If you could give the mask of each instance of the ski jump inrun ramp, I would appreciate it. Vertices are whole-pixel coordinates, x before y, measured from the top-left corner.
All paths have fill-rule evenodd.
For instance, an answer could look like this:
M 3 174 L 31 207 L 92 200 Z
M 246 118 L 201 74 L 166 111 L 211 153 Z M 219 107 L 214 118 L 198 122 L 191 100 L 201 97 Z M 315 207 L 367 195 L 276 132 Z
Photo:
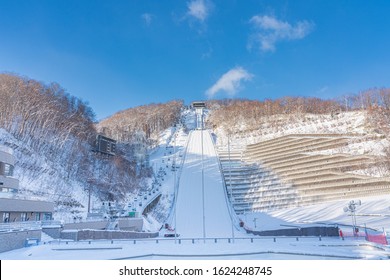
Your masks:
M 230 215 L 218 160 L 215 150 L 211 134 L 208 130 L 192 130 L 189 136 L 188 146 L 177 193 L 176 209 L 174 211 L 176 216 L 172 220 L 172 226 L 181 237 L 186 238 L 227 238 L 232 237 L 232 220 Z

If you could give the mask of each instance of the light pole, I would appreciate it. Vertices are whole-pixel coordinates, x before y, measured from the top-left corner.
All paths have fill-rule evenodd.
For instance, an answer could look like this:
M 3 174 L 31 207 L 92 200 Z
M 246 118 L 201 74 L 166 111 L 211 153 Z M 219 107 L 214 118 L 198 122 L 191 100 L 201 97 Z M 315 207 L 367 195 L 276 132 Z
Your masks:
M 174 178 L 173 183 L 175 195 L 175 208 L 174 215 L 175 231 L 174 229 L 175 237 L 175 245 L 177 242 L 177 201 L 178 191 L 176 185 L 176 147 L 176 132 L 175 130 L 174 137 L 174 144 L 173 163 L 173 172 Z
M 204 131 L 203 122 L 203 108 L 201 111 L 201 153 L 202 171 L 201 173 L 202 177 L 202 203 L 203 221 L 203 238 L 205 244 L 206 240 L 205 242 L 206 235 L 205 214 L 205 196 L 204 177 L 204 155 L 203 136 L 203 129 Z
M 88 207 L 87 211 L 88 209 L 88 214 L 91 213 L 91 186 L 95 181 L 93 178 L 89 178 L 87 181 L 88 185 Z
M 361 201 L 359 200 L 355 201 L 353 200 L 351 201 L 350 201 L 347 207 L 344 207 L 344 212 L 349 212 L 351 213 L 353 228 L 353 232 L 354 236 L 357 236 L 357 230 L 356 213 L 355 215 L 356 210 L 356 206 L 360 206 L 361 205 Z
M 231 167 L 232 169 L 231 162 L 230 145 L 230 133 L 228 133 L 228 151 L 229 169 L 229 192 L 230 196 L 231 210 L 233 209 L 233 203 L 232 188 L 231 179 L 232 181 L 231 172 Z M 233 217 L 233 213 L 231 213 L 231 218 L 232 222 L 231 225 L 232 234 L 233 244 L 235 240 L 234 230 Z

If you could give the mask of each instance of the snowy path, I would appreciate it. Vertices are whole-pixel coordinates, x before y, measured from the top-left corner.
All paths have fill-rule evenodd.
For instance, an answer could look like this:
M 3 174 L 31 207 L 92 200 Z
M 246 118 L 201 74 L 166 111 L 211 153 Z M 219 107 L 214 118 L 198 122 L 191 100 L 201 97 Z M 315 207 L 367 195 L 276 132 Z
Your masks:
M 205 229 L 205 238 L 218 237 L 232 237 L 232 225 L 225 196 L 218 160 L 214 148 L 210 133 L 208 131 L 194 130 L 189 137 L 187 152 L 179 184 L 177 202 L 176 222 L 177 224 L 176 229 L 180 236 L 185 238 L 190 237 L 199 238 L 203 237 L 203 220 L 202 177 L 202 132 L 203 134 L 204 189 Z

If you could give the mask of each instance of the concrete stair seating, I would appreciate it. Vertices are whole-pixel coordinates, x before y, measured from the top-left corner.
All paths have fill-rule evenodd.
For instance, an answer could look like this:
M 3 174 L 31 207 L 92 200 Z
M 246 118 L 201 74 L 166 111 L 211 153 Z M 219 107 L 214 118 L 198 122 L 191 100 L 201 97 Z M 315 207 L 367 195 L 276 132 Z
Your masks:
M 301 201 L 300 201 L 299 197 L 285 198 L 279 198 L 271 197 L 268 199 L 263 199 L 260 201 L 258 201 L 250 203 L 238 203 L 234 204 L 236 212 L 238 213 L 251 212 L 251 211 L 255 212 L 260 211 L 265 211 L 273 209 L 278 209 L 291 207 L 301 205 Z
M 248 185 L 248 187 L 243 186 L 239 187 L 233 187 L 232 193 L 234 197 L 239 197 L 249 195 L 249 196 L 253 196 L 258 194 L 267 192 L 268 193 L 276 193 L 282 191 L 283 191 L 285 187 L 286 189 L 288 188 L 279 184 L 275 184 L 275 186 L 265 186 L 269 188 L 265 190 L 264 186 L 258 186 Z
M 365 176 L 356 174 L 344 173 L 332 171 L 325 171 L 321 172 L 314 172 L 307 174 L 308 173 L 294 175 L 292 176 L 290 175 L 286 181 L 292 181 L 297 183 L 314 182 L 325 180 L 324 181 L 328 180 L 331 180 L 335 178 L 348 178 L 363 179 L 372 178 L 369 176 Z
M 307 155 L 303 153 L 297 154 L 290 154 L 292 153 L 285 155 L 280 155 L 282 156 L 272 159 L 264 159 L 256 161 L 254 162 L 258 162 L 264 164 L 268 164 L 268 165 L 280 163 L 296 160 L 302 158 L 307 157 Z M 249 162 L 252 160 L 249 158 L 244 158 Z
M 243 150 L 238 150 L 240 151 L 234 150 L 230 150 L 230 157 L 235 157 L 233 156 L 237 157 L 241 156 L 243 152 Z M 229 150 L 220 150 L 218 151 L 217 152 L 220 157 L 228 158 L 229 156 Z
M 353 191 L 351 191 L 340 189 L 328 193 L 324 193 L 320 195 L 316 194 L 312 195 L 307 195 L 301 196 L 301 200 L 299 205 L 309 205 L 315 202 L 322 202 L 334 200 L 346 199 L 360 197 L 372 196 L 379 195 L 390 194 L 390 185 L 386 186 L 381 186 L 373 188 L 372 187 L 366 188 L 359 188 Z
M 263 177 L 262 176 L 261 174 L 256 174 L 246 175 L 235 175 L 232 173 L 225 173 L 224 176 L 226 183 L 227 184 L 240 185 L 246 183 L 257 183 L 261 181 Z
M 254 163 L 259 162 L 264 164 L 277 163 L 291 159 L 296 158 L 300 158 L 306 153 L 310 152 L 314 152 L 315 150 L 308 147 L 303 146 L 299 148 L 299 152 L 293 149 L 288 151 L 284 151 L 279 153 L 276 153 L 261 157 L 246 157 L 245 160 L 249 163 Z M 318 146 L 316 147 L 317 151 L 322 150 L 339 148 L 340 146 L 341 145 L 345 145 L 345 143 L 330 143 L 332 144 L 327 144 L 320 147 Z
M 290 144 L 294 142 L 301 141 L 304 139 L 311 140 L 315 139 L 330 138 L 345 138 L 344 135 L 338 135 L 320 134 L 322 135 L 314 134 L 291 134 L 283 136 L 267 140 L 252 144 L 247 145 L 245 151 L 247 151 L 251 152 L 264 150 L 284 145 L 290 143 Z
M 319 138 L 317 139 L 295 139 L 295 141 L 282 145 L 276 145 L 272 147 L 265 147 L 261 150 L 253 151 L 248 151 L 251 158 L 252 157 L 265 156 L 269 154 L 276 154 L 281 152 L 290 150 L 294 150 L 300 147 L 317 145 L 328 140 L 329 139 L 323 139 Z
M 252 166 L 244 165 L 240 162 L 233 162 L 229 163 L 227 162 L 221 164 L 223 170 L 230 170 L 233 172 L 239 173 L 250 172 L 256 171 L 258 168 L 257 166 Z
M 306 145 L 301 143 L 295 147 L 291 147 L 281 150 L 271 151 L 264 154 L 259 155 L 253 154 L 247 155 L 246 153 L 246 158 L 249 159 L 249 162 L 254 162 L 261 161 L 263 162 L 269 160 L 277 159 L 281 157 L 285 157 L 286 155 L 290 155 L 300 153 L 310 152 L 314 151 L 323 150 L 334 149 L 347 144 L 347 139 L 334 139 L 326 140 L 328 139 L 323 139 L 314 144 L 310 144 Z
M 281 197 L 285 196 L 286 194 L 290 195 L 297 192 L 290 186 L 286 187 L 282 187 L 280 181 L 276 175 L 269 170 L 260 168 L 257 166 L 252 165 L 248 171 L 245 166 L 241 169 L 237 168 L 232 172 L 229 173 L 229 169 L 223 169 L 223 174 L 225 178 L 225 182 L 229 197 L 231 192 L 234 201 L 233 206 L 236 207 L 237 203 L 242 204 L 249 205 L 265 196 L 271 195 Z M 248 210 L 251 206 L 247 206 Z
M 286 196 L 297 196 L 298 194 L 297 190 L 291 187 L 284 187 L 280 188 L 277 188 L 265 190 L 258 190 L 254 192 L 234 192 L 232 193 L 234 197 L 234 201 L 253 201 L 267 197 L 270 197 L 279 196 L 279 198 L 282 198 Z
M 308 155 L 302 154 L 302 158 L 294 158 L 296 159 L 282 161 L 281 163 L 273 163 L 272 166 L 273 169 L 280 168 L 295 166 L 296 166 L 303 163 L 303 164 L 319 162 L 323 162 L 329 160 L 333 160 L 339 158 L 344 158 L 347 156 L 341 154 L 335 155 Z
M 242 189 L 232 188 L 232 193 L 235 202 L 238 201 L 245 201 L 249 202 L 254 201 L 266 197 L 277 197 L 281 198 L 287 196 L 296 196 L 298 191 L 290 185 L 281 185 L 279 183 L 272 186 L 263 185 L 255 186 L 251 186 L 250 188 Z
M 273 145 L 267 146 L 263 146 L 262 149 L 257 149 L 249 152 L 254 155 L 264 154 L 270 152 L 270 151 L 275 152 L 279 150 L 283 150 L 288 148 L 292 148 L 298 146 L 302 144 L 306 144 L 307 145 L 319 143 L 325 139 L 330 139 L 328 138 L 291 138 L 290 137 L 291 141 L 287 141 L 282 143 L 278 143 Z
M 359 139 L 359 138 L 364 136 L 365 135 L 357 134 L 346 133 L 344 134 L 336 134 L 328 133 L 326 134 L 291 134 L 271 139 L 248 145 L 247 144 L 246 150 L 249 152 L 253 152 L 251 151 L 257 150 L 262 147 L 272 147 L 275 145 L 279 145 L 283 143 L 284 142 L 300 140 L 308 138 L 312 139 L 315 138 L 344 138 Z M 375 140 L 378 137 L 374 137 Z
M 298 170 L 309 168 L 321 167 L 324 166 L 331 165 L 333 166 L 337 164 L 347 164 L 351 162 L 355 162 L 368 163 L 372 162 L 374 160 L 370 157 L 364 157 L 358 156 L 342 157 L 338 156 L 336 157 L 331 157 L 323 158 L 322 160 L 318 160 L 312 161 L 310 160 L 307 162 L 302 161 L 294 165 L 290 165 L 282 167 L 276 167 L 272 165 L 272 169 L 276 172 L 280 174 L 281 173 Z
M 293 195 L 280 197 L 270 196 L 264 196 L 257 201 L 246 201 L 248 202 L 240 201 L 234 202 L 236 213 L 241 213 L 251 211 L 264 211 L 272 209 L 288 208 L 289 207 L 311 205 L 317 203 L 328 201 L 344 199 L 349 199 L 359 197 L 369 196 L 376 195 L 390 194 L 390 185 L 385 186 L 378 186 L 374 188 L 370 187 L 364 188 L 358 188 L 353 191 L 349 191 L 345 189 L 341 189 L 327 193 L 316 193 L 309 195 Z
M 283 136 L 281 137 L 280 137 L 263 141 L 256 143 L 247 145 L 246 149 L 244 150 L 248 151 L 252 151 L 256 150 L 265 146 L 269 146 L 271 147 L 274 145 L 280 144 L 284 142 L 287 142 L 295 139 L 289 136 Z
M 305 134 L 289 134 L 288 137 L 296 137 L 301 138 L 312 137 L 321 138 L 325 137 L 330 138 L 346 138 L 359 139 L 366 136 L 365 134 L 349 133 L 320 133 L 322 134 L 314 133 L 307 133 Z M 378 137 L 377 136 L 373 136 L 369 138 L 372 139 L 378 139 Z
M 263 192 L 276 192 L 280 190 L 289 189 L 295 189 L 292 184 L 283 184 L 278 180 L 274 180 L 276 181 L 266 184 L 264 184 L 260 182 L 256 184 L 250 183 L 252 184 L 233 185 L 232 183 L 231 187 L 233 194 L 236 195 Z M 228 183 L 227 187 L 229 191 L 230 186 Z
M 338 143 L 342 144 L 344 141 L 344 143 L 348 141 L 348 139 L 344 138 L 314 138 L 300 139 L 298 137 L 294 143 L 281 146 L 277 146 L 270 148 L 266 148 L 262 151 L 258 151 L 252 152 L 248 151 L 252 157 L 261 156 L 263 157 L 270 154 L 280 153 L 293 150 L 297 153 L 301 150 L 305 150 L 310 147 L 310 148 L 315 150 L 316 148 L 317 147 L 325 144 L 332 143 Z M 299 149 L 302 148 L 304 149 Z
M 330 165 L 329 164 L 321 166 L 305 167 L 299 169 L 282 171 L 278 171 L 277 173 L 281 176 L 287 178 L 290 176 L 301 174 L 307 174 L 318 171 L 324 171 L 345 170 L 349 170 L 349 171 L 353 170 L 362 169 L 363 167 L 367 167 L 373 162 L 368 162 L 360 160 L 350 160 L 352 161 L 347 161 Z
M 226 156 L 221 156 L 219 157 L 222 164 L 223 163 L 231 161 L 241 161 L 242 157 L 241 153 L 240 155 L 230 156 L 230 161 L 228 156 L 224 157 Z
M 321 134 L 323 135 L 310 134 L 300 135 L 296 134 L 277 138 L 250 145 L 244 151 L 231 149 L 230 153 L 225 149 L 219 151 L 220 162 L 228 194 L 232 196 L 232 203 L 236 213 L 242 213 L 250 211 L 264 211 L 302 205 L 309 205 L 324 201 L 390 193 L 390 178 L 375 178 L 368 176 L 346 173 L 348 171 L 364 169 L 375 163 L 375 157 L 363 155 L 355 156 L 331 151 L 352 142 L 362 141 L 355 135 Z
M 245 151 L 250 153 L 252 154 L 257 153 L 261 153 L 270 150 L 270 149 L 287 147 L 287 146 L 299 143 L 300 138 L 293 138 L 287 137 L 280 141 L 274 142 L 270 144 L 267 144 L 263 142 L 254 147 L 247 146 L 247 148 Z M 308 139 L 307 141 L 312 141 L 312 139 Z
M 299 191 L 302 195 L 310 193 L 319 193 L 317 192 L 325 193 L 329 191 L 333 192 L 336 189 L 343 189 L 349 191 L 353 191 L 358 189 L 362 189 L 368 187 L 373 187 L 369 189 L 373 189 L 376 187 L 386 186 L 390 186 L 390 181 L 378 178 L 373 179 L 360 180 L 349 182 L 345 182 L 327 183 L 316 185 L 305 185 L 307 186 L 295 185 L 295 186 Z
M 294 180 L 294 185 L 297 187 L 314 186 L 324 184 L 341 183 L 339 184 L 346 183 L 353 183 L 362 180 L 369 180 L 373 178 L 371 177 L 370 177 L 362 179 L 355 176 L 351 176 L 347 175 L 343 176 L 344 175 L 335 175 L 337 176 L 328 177 L 320 179 L 315 178 L 313 181 L 313 177 L 311 180 Z
M 267 174 L 261 173 L 255 173 L 250 176 L 239 176 L 231 175 L 228 173 L 224 173 L 224 175 L 225 181 L 227 186 L 231 185 L 234 186 L 251 185 L 255 186 L 259 184 L 264 185 L 270 184 L 271 183 L 280 182 L 279 178 L 274 174 L 268 173 Z
M 300 200 L 300 197 L 295 196 L 293 197 L 289 197 L 277 198 L 273 197 L 263 198 L 261 200 L 252 202 L 250 203 L 238 203 L 234 204 L 235 211 L 240 214 L 247 212 L 252 212 L 265 211 L 273 209 L 278 209 L 291 207 L 300 205 L 301 204 Z

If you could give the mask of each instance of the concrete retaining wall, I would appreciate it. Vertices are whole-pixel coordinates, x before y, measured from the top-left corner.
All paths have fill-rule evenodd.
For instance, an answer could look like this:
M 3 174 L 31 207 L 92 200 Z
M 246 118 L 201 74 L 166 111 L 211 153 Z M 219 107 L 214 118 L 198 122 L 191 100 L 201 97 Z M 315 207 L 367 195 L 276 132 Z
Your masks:
M 42 231 L 51 237 L 55 239 L 59 239 L 61 236 L 62 227 L 42 227 Z
M 147 238 L 151 238 L 158 237 L 159 233 L 158 232 L 152 233 L 141 232 L 125 231 L 117 231 L 95 230 L 82 230 L 76 231 L 70 230 L 66 230 L 61 233 L 61 239 L 70 239 L 75 241 L 88 240 L 94 240 L 105 239 L 109 240 L 120 239 L 132 239 Z
M 64 224 L 63 229 L 66 230 L 79 230 L 88 229 L 101 230 L 106 229 L 109 223 L 108 219 L 104 221 L 89 221 L 77 223 L 74 223 Z
M 255 235 L 264 236 L 323 236 L 323 237 L 327 236 L 331 237 L 332 236 L 339 236 L 339 228 L 337 227 L 320 227 L 316 226 L 318 227 L 295 228 L 285 229 L 274 230 L 262 231 L 257 231 L 246 229 L 247 233 L 251 233 Z
M 127 231 L 142 231 L 143 223 L 143 219 L 141 218 L 129 218 L 127 219 L 118 219 L 118 226 L 120 230 Z
M 77 241 L 78 239 L 78 230 L 65 230 L 60 233 L 60 237 L 61 239 L 72 240 Z
M 25 247 L 26 241 L 28 239 L 37 239 L 39 242 L 41 239 L 41 230 L 30 230 L 26 231 L 22 231 L 2 232 L 0 234 L 0 252 L 3 252 L 21 248 Z

